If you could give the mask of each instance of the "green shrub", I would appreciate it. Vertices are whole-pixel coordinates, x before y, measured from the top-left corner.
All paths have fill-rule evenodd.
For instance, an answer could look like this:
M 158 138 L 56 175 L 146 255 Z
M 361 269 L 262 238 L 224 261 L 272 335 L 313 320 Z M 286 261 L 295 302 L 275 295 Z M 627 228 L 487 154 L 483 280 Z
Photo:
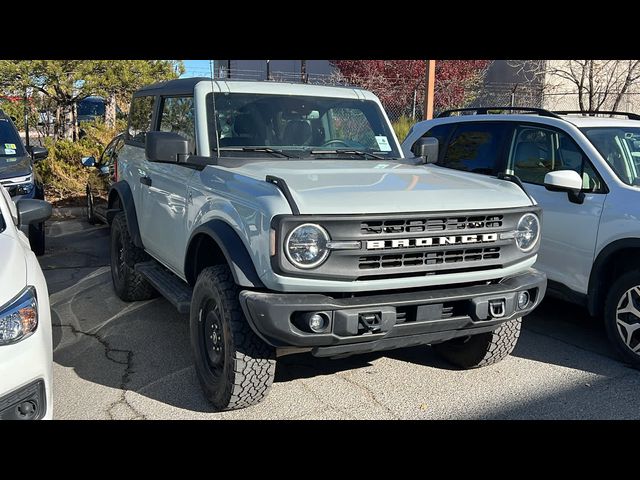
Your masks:
M 401 142 L 404 140 L 413 124 L 416 123 L 414 120 L 406 116 L 402 116 L 395 121 L 391 123 L 397 136 L 399 141 Z

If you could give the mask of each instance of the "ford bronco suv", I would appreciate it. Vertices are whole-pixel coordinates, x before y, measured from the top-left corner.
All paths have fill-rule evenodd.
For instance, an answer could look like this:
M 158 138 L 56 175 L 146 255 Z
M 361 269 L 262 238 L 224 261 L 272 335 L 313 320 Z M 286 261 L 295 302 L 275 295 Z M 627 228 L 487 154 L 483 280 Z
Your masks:
M 537 266 L 548 275 L 550 294 L 587 307 L 590 315 L 603 317 L 609 339 L 623 358 L 632 365 L 640 366 L 640 234 L 638 201 L 640 194 L 640 115 L 619 112 L 552 112 L 540 109 L 509 107 L 483 107 L 442 112 L 438 118 L 415 124 L 402 145 L 406 153 L 417 148 L 428 138 L 437 139 L 441 146 L 437 163 L 443 167 L 495 176 L 504 173 L 517 176 L 544 210 L 544 229 Z
M 274 377 L 277 356 L 303 352 L 327 358 L 431 343 L 450 362 L 467 369 L 499 362 L 513 350 L 519 336 L 521 319 L 540 303 L 546 288 L 546 276 L 533 269 L 539 243 L 541 210 L 516 183 L 425 165 L 437 155 L 437 144 L 426 138 L 417 157 L 405 158 L 379 99 L 362 89 L 267 82 L 219 81 L 194 77 L 151 85 L 134 93 L 125 143 L 118 157 L 119 179 L 110 189 L 107 215 L 111 225 L 111 269 L 114 289 L 124 301 L 148 299 L 159 292 L 190 318 L 190 338 L 195 367 L 207 399 L 218 409 L 236 409 L 254 404 L 265 398 Z

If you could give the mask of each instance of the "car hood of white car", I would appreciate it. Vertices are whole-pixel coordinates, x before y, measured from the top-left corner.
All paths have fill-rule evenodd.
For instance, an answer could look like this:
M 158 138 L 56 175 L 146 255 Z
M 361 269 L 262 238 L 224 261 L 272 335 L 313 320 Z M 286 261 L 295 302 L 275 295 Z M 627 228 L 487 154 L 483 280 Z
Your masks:
M 26 264 L 22 247 L 16 239 L 5 233 L 0 233 L 0 307 L 6 304 L 24 289 L 26 285 Z
M 220 167 L 229 172 L 264 181 L 268 174 L 285 180 L 299 209 L 302 214 L 341 214 L 396 213 L 430 211 L 456 211 L 505 208 L 529 206 L 531 202 L 524 192 L 514 183 L 477 174 L 463 172 L 432 165 L 412 165 L 400 162 L 369 160 L 290 160 L 259 162 L 248 162 L 236 167 Z

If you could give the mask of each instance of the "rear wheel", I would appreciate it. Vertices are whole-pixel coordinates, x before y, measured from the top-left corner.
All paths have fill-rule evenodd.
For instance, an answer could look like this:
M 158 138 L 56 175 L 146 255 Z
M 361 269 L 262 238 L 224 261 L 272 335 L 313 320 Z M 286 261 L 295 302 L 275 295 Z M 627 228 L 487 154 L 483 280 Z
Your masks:
M 610 288 L 605 302 L 604 315 L 605 326 L 609 339 L 622 357 L 636 368 L 640 367 L 640 272 L 632 271 L 619 277 Z
M 456 338 L 440 344 L 433 345 L 434 350 L 449 362 L 464 369 L 483 367 L 499 362 L 510 354 L 515 349 L 521 328 L 521 318 L 516 318 L 502 324 L 494 331 L 461 338 Z
M 90 189 L 88 187 L 86 191 L 86 196 L 87 220 L 89 224 L 95 224 L 99 222 L 97 218 L 94 213 L 93 202 L 93 197 Z
M 248 324 L 239 303 L 239 290 L 227 265 L 220 265 L 206 268 L 199 275 L 193 291 L 190 314 L 190 331 L 191 347 L 196 371 L 206 397 L 217 410 L 230 410 L 244 408 L 258 403 L 266 397 L 274 380 L 276 366 L 275 349 L 263 341 L 256 335 Z
M 141 248 L 135 246 L 130 237 L 124 212 L 119 212 L 114 217 L 111 228 L 111 243 L 110 254 L 111 272 L 114 288 L 119 298 L 125 301 L 136 301 L 149 299 L 156 296 L 157 292 L 145 278 L 134 270 L 134 264 L 150 260 L 149 255 Z

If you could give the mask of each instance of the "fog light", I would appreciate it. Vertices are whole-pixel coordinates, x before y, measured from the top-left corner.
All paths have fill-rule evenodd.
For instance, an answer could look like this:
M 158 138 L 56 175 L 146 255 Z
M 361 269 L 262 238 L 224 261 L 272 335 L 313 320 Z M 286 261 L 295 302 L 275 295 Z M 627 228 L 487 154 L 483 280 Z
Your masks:
M 530 299 L 529 293 L 527 291 L 523 291 L 518 293 L 517 299 L 517 303 L 518 309 L 522 310 L 526 308 L 528 306 Z
M 325 315 L 315 313 L 308 315 L 307 319 L 308 325 L 311 330 L 316 333 L 319 333 L 325 330 L 328 324 L 328 320 Z

